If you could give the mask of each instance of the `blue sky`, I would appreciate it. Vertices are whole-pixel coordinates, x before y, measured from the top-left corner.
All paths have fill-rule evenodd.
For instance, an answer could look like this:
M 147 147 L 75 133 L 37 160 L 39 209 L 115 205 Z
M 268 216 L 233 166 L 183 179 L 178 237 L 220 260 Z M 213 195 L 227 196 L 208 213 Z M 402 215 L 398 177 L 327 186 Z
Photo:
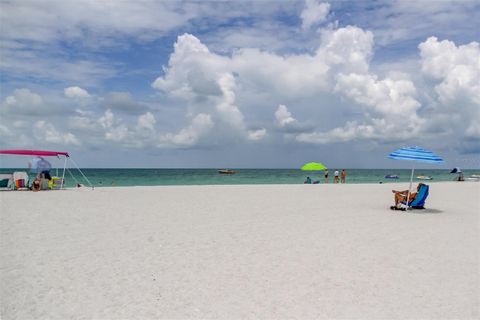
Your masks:
M 402 146 L 418 145 L 435 151 L 447 160 L 446 167 L 480 167 L 480 4 L 476 1 L 307 1 L 202 2 L 176 1 L 0 1 L 0 86 L 0 148 L 67 150 L 86 167 L 297 167 L 308 161 L 321 161 L 330 166 L 366 168 L 404 166 L 386 159 L 385 155 Z M 0 166 L 12 166 L 21 160 L 2 157 Z

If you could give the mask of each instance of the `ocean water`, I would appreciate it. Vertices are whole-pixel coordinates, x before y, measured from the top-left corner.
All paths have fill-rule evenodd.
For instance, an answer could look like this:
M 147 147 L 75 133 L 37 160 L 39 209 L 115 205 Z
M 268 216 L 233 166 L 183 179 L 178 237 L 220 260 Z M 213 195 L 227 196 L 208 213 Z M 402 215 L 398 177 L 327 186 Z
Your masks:
M 237 172 L 232 175 L 223 175 L 218 173 L 218 169 L 81 169 L 95 187 L 126 186 L 182 185 L 225 185 L 248 184 L 302 184 L 306 177 L 310 176 L 313 180 L 320 180 L 320 184 L 324 182 L 323 172 L 307 172 L 296 169 L 231 169 Z M 376 183 L 409 182 L 411 170 L 405 169 L 347 169 L 347 183 Z M 450 170 L 419 169 L 414 172 L 414 181 L 421 181 L 415 177 L 422 175 L 433 177 L 433 181 L 452 181 L 456 175 L 448 173 Z M 77 169 L 71 169 L 65 173 L 66 187 L 73 187 L 78 183 L 87 184 Z M 475 174 L 480 174 L 480 170 L 464 170 L 465 177 Z M 25 169 L 0 169 L 0 173 L 10 173 L 14 171 L 25 171 Z M 384 179 L 387 174 L 399 175 L 399 179 Z M 333 184 L 333 174 L 334 170 L 330 170 L 329 182 Z M 53 169 L 50 174 L 56 175 L 57 171 Z M 32 172 L 29 177 L 36 177 Z M 61 169 L 57 174 L 61 175 Z

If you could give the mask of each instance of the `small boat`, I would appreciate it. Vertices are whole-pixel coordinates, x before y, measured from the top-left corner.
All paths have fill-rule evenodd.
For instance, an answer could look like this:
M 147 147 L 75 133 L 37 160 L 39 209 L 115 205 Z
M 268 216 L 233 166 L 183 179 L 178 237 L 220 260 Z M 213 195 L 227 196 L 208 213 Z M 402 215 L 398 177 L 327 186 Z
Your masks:
M 433 178 L 429 176 L 424 176 L 423 175 L 415 177 L 420 180 L 432 180 Z
M 228 169 L 224 169 L 222 170 L 218 170 L 218 173 L 221 174 L 233 174 L 237 173 L 233 170 Z
M 398 175 L 388 174 L 390 175 L 386 175 L 385 178 L 386 179 L 399 179 L 399 176 Z

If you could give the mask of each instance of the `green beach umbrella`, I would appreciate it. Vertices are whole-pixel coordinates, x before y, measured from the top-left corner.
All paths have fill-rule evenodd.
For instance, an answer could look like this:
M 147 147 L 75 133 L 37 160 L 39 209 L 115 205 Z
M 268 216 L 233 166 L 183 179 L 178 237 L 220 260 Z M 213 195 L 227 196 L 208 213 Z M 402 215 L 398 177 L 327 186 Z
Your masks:
M 306 164 L 301 167 L 301 170 L 306 171 L 322 171 L 326 169 L 327 169 L 327 167 L 321 163 L 313 162 L 311 162 Z

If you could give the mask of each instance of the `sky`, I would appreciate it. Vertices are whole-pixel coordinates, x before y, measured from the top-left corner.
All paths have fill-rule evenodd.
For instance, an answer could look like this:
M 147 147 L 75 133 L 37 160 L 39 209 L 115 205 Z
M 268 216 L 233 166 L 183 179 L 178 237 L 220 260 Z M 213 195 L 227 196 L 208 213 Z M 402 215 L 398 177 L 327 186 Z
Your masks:
M 408 168 L 412 164 L 386 159 L 389 153 L 404 146 L 421 146 L 443 157 L 447 161 L 442 167 L 480 168 L 480 1 L 316 1 L 126 1 L 90 0 L 68 1 L 0 0 L 0 149 L 38 149 L 68 151 L 81 167 L 221 168 L 296 168 L 307 162 L 320 161 L 330 167 L 359 168 Z M 0 156 L 0 167 L 21 166 L 26 159 Z

